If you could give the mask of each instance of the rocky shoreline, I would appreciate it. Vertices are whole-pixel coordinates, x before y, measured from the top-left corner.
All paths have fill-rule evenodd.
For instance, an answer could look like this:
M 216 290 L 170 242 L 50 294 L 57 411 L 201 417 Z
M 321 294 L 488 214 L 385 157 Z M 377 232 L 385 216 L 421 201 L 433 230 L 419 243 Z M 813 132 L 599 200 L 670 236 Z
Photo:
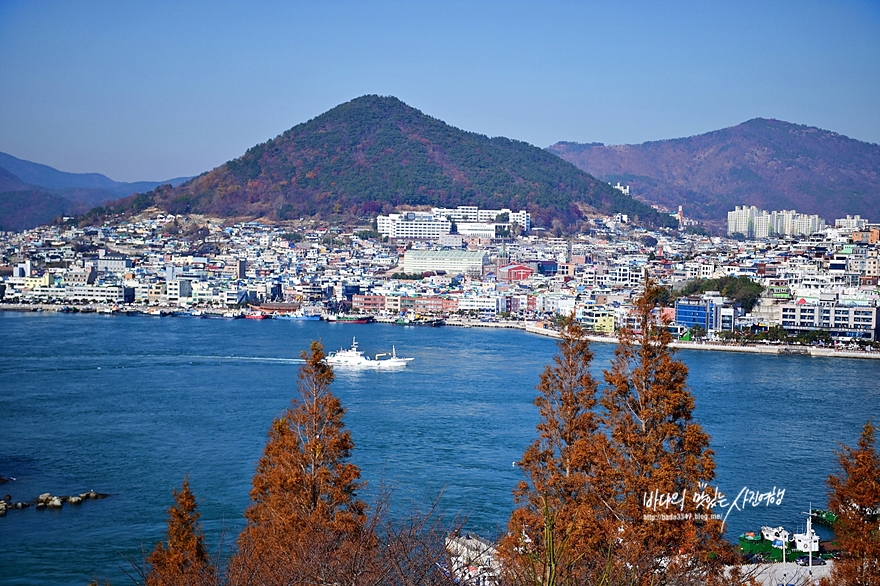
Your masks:
M 36 510 L 51 509 L 60 509 L 66 504 L 75 505 L 79 505 L 88 500 L 97 500 L 106 498 L 111 495 L 104 493 L 99 493 L 93 490 L 76 495 L 66 495 L 62 496 L 45 493 L 30 501 L 14 501 L 9 493 L 0 499 L 0 517 L 5 516 L 9 510 L 22 510 L 33 506 Z

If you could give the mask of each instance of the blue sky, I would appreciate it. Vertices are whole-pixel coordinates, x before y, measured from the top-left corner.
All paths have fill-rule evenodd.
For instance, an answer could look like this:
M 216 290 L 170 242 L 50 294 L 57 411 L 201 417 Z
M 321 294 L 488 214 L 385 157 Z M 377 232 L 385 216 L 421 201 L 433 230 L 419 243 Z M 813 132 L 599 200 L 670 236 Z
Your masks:
M 243 154 L 245 150 L 360 94 L 392 95 L 453 126 L 491 136 L 506 136 L 544 147 L 561 140 L 618 144 L 689 136 L 763 117 L 816 126 L 869 142 L 880 143 L 880 1 L 674 2 L 467 1 L 160 2 L 0 0 L 0 151 L 72 172 L 101 172 L 119 181 L 156 180 L 198 174 Z

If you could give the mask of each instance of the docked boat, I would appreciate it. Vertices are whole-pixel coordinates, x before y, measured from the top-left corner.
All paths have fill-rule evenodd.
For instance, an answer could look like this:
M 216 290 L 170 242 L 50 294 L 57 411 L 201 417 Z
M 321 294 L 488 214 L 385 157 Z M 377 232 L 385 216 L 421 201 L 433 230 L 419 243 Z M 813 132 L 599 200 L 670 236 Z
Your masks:
M 359 324 L 365 324 L 374 322 L 375 320 L 374 316 L 370 315 L 352 314 L 332 314 L 327 317 L 327 321 L 336 323 Z
M 821 525 L 831 527 L 837 522 L 838 518 L 834 512 L 829 510 L 818 510 L 814 509 L 809 513 L 813 521 Z
M 409 357 L 398 357 L 394 346 L 391 353 L 377 353 L 374 358 L 371 358 L 358 349 L 358 344 L 355 338 L 353 338 L 352 346 L 348 349 L 341 349 L 337 351 L 331 351 L 325 358 L 326 363 L 334 367 L 369 368 L 378 368 L 376 369 L 404 367 L 415 358 Z
M 417 316 L 413 317 L 408 315 L 404 315 L 392 322 L 394 325 L 415 326 L 420 326 L 437 327 L 445 325 L 445 320 L 438 318 L 432 318 Z
M 286 312 L 275 315 L 275 319 L 299 321 L 321 321 L 321 312 L 320 308 L 310 306 L 308 307 L 302 307 L 294 312 Z
M 288 314 L 282 314 L 275 316 L 275 319 L 295 321 L 320 321 L 321 319 L 320 315 L 310 315 Z
M 820 546 L 819 537 L 812 528 L 811 517 L 808 517 L 805 532 L 792 535 L 782 527 L 762 527 L 760 533 L 752 532 L 747 532 L 739 536 L 739 549 L 742 554 L 751 557 L 757 557 L 767 562 L 780 562 L 787 561 L 792 562 L 801 556 L 813 554 L 818 557 Z

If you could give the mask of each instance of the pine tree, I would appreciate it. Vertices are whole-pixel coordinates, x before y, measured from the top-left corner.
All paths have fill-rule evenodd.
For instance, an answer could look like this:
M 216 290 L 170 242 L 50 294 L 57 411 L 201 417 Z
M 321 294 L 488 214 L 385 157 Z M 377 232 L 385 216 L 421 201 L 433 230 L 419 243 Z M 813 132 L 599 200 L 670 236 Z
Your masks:
M 641 558 L 650 566 L 659 562 L 688 560 L 689 566 L 722 553 L 720 521 L 697 521 L 694 517 L 661 522 L 648 516 L 655 513 L 681 516 L 712 513 L 704 508 L 698 508 L 692 497 L 714 479 L 714 458 L 709 446 L 709 437 L 693 419 L 694 400 L 687 387 L 687 367 L 680 361 L 675 359 L 670 345 L 671 337 L 666 325 L 653 314 L 660 288 L 646 279 L 644 294 L 635 302 L 636 329 L 622 328 L 611 368 L 605 371 L 606 386 L 601 401 L 604 423 L 613 446 L 614 468 L 617 472 L 614 509 L 619 522 L 619 531 L 630 551 L 628 555 Z M 647 506 L 651 495 L 679 495 L 683 504 L 657 510 Z
M 355 496 L 361 487 L 359 467 L 348 461 L 353 447 L 352 439 L 343 422 L 344 410 L 340 401 L 329 389 L 334 377 L 331 367 L 325 363 L 322 344 L 312 341 L 309 354 L 302 352 L 303 363 L 298 376 L 299 396 L 270 429 L 269 438 L 252 483 L 251 504 L 245 512 L 247 523 L 239 538 L 239 551 L 229 564 L 229 579 L 232 584 L 316 584 L 327 583 L 356 584 L 368 569 L 370 557 L 376 542 L 367 525 L 366 505 Z
M 147 559 L 149 570 L 145 581 L 147 586 L 196 586 L 215 584 L 216 574 L 205 549 L 203 536 L 198 521 L 199 515 L 195 498 L 189 487 L 188 479 L 185 479 L 180 491 L 174 490 L 175 505 L 168 510 L 168 526 L 166 543 L 159 542 Z
M 858 448 L 854 449 L 845 446 L 837 453 L 841 474 L 828 476 L 828 485 L 830 490 L 829 505 L 838 517 L 834 530 L 839 544 L 844 553 L 842 558 L 835 562 L 832 577 L 832 584 L 844 586 L 871 586 L 880 585 L 880 459 L 875 448 L 875 428 L 869 420 L 865 425 L 858 441 Z

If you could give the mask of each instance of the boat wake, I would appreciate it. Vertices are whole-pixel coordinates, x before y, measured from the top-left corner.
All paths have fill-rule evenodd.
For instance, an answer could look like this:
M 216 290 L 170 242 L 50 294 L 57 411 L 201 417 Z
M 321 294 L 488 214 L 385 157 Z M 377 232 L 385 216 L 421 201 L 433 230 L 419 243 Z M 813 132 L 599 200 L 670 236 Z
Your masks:
M 178 357 L 182 359 L 211 361 L 234 362 L 248 362 L 269 363 L 292 364 L 302 364 L 306 361 L 300 358 L 287 358 L 265 357 L 243 356 L 225 355 L 227 356 L 213 355 L 179 355 Z

